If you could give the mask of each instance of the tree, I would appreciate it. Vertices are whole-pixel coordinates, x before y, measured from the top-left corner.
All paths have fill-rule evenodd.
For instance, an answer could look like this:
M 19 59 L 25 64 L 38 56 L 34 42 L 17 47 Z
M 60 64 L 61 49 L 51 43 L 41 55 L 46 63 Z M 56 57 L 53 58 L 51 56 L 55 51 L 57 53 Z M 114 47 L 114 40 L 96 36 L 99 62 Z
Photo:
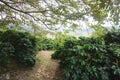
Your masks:
M 120 15 L 120 0 L 0 0 L 0 7 L 1 23 L 5 22 L 9 23 L 10 22 L 14 22 L 19 24 L 20 22 L 30 24 L 40 24 L 43 26 L 48 28 L 49 29 L 59 29 L 62 26 L 79 26 L 80 19 L 81 20 L 86 20 L 86 22 L 89 18 L 90 17 L 92 17 L 96 20 L 94 21 L 99 21 L 99 23 L 103 24 L 104 21 L 111 21 L 116 25 L 118 25 L 120 20 L 119 21 Z M 89 17 L 85 17 L 88 16 L 90 16 Z M 60 27 L 59 26 L 60 24 Z
M 93 37 L 97 37 L 105 35 L 108 31 L 109 33 L 109 30 L 108 29 L 104 27 L 99 24 L 91 26 L 91 27 L 95 30 L 93 31 L 91 36 Z

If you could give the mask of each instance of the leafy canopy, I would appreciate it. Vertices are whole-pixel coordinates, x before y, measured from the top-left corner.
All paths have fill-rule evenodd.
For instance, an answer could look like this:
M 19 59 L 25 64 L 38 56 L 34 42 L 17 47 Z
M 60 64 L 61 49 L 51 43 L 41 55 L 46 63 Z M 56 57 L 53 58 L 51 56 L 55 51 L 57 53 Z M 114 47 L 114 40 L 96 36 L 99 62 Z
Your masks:
M 1 18 L 0 24 L 2 24 L 7 21 L 10 22 L 19 22 L 18 25 L 20 22 L 24 22 L 28 24 L 38 24 L 43 25 L 43 26 L 48 28 L 49 29 L 59 29 L 58 24 L 64 26 L 71 26 L 69 25 L 79 26 L 79 24 L 78 24 L 80 20 L 88 20 L 89 18 L 84 16 L 86 16 L 93 17 L 95 20 L 101 22 L 102 25 L 104 21 L 112 21 L 115 25 L 119 24 L 120 13 L 120 1 L 118 0 L 0 0 L 0 16 L 1 14 L 0 20 Z M 77 21 L 77 23 L 74 22 Z

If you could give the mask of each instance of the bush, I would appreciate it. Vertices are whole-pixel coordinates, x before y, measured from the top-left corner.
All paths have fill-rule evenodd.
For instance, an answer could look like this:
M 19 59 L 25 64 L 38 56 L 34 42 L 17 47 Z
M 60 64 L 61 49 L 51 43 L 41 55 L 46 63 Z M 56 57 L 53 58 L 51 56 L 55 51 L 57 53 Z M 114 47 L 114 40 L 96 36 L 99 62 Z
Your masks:
M 15 51 L 13 46 L 9 43 L 4 43 L 0 42 L 0 65 L 6 67 L 7 67 L 8 63 L 9 65 L 11 60 L 10 59 L 14 52 Z
M 83 37 L 74 41 L 73 39 L 70 43 L 70 40 L 65 40 L 69 42 L 65 42 L 63 47 L 59 49 L 58 48 L 52 56 L 54 59 L 58 59 L 61 60 L 60 65 L 63 69 L 64 76 L 63 80 L 119 80 L 120 78 L 120 48 L 119 50 L 120 44 L 113 43 L 116 41 L 116 39 L 114 42 L 110 42 L 110 44 L 106 44 L 106 38 L 105 41 L 103 37 L 97 38 L 83 38 Z M 71 43 L 75 45 L 71 46 L 70 45 L 72 44 Z
M 62 55 L 68 55 L 67 54 L 67 52 L 64 54 L 64 51 L 70 49 L 74 48 L 78 43 L 78 40 L 74 37 L 65 37 L 64 40 L 63 38 L 61 42 L 63 43 L 61 43 L 57 42 L 57 44 L 55 48 L 56 50 L 54 54 L 52 54 L 52 58 L 57 59 L 59 59 L 64 57 L 66 57 Z
M 119 43 L 120 45 L 120 32 L 109 32 L 104 36 L 106 43 L 106 44 L 113 43 Z
M 53 40 L 49 38 L 44 38 L 41 40 L 37 42 L 39 42 L 38 45 L 38 49 L 41 50 L 54 50 L 55 45 L 54 40 Z M 39 39 L 38 38 L 38 40 L 39 40 Z
M 68 37 L 63 40 L 65 40 L 64 43 L 64 47 L 65 49 L 72 48 L 78 44 L 78 42 L 76 38 L 77 37 Z
M 21 64 L 25 66 L 34 66 L 36 59 L 35 61 L 36 52 L 37 48 L 36 50 L 36 38 L 30 34 L 26 32 L 21 32 L 13 30 L 9 30 L 5 31 L 1 36 L 1 40 L 0 38 L 1 42 L 6 43 L 6 42 L 9 43 L 14 47 L 15 51 L 12 56 L 12 58 L 16 59 L 14 60 Z

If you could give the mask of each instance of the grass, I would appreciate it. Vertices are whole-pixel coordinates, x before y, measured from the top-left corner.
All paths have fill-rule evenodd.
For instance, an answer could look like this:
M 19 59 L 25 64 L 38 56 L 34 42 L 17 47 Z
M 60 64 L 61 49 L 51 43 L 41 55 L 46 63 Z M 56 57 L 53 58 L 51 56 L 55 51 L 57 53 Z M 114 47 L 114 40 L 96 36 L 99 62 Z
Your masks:
M 37 62 L 42 62 L 46 59 L 45 58 L 41 56 L 42 57 L 37 58 Z

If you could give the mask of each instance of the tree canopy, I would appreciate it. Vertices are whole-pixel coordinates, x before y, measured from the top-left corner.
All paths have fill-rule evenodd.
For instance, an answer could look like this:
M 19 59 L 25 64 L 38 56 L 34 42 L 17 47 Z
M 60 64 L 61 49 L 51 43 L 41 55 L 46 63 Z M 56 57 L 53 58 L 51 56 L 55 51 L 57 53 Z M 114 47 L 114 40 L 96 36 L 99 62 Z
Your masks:
M 83 20 L 84 20 L 88 21 L 91 16 L 94 20 L 100 22 L 98 23 L 104 24 L 105 20 L 106 22 L 108 21 L 116 25 L 120 24 L 120 0 L 0 0 L 0 17 L 1 21 L 0 24 L 3 24 L 3 22 L 8 22 L 6 23 L 12 22 L 16 22 L 20 23 L 20 22 L 28 24 L 38 24 L 42 26 L 46 27 L 49 29 L 59 29 L 59 26 L 70 26 L 75 27 L 79 26 L 80 21 Z

